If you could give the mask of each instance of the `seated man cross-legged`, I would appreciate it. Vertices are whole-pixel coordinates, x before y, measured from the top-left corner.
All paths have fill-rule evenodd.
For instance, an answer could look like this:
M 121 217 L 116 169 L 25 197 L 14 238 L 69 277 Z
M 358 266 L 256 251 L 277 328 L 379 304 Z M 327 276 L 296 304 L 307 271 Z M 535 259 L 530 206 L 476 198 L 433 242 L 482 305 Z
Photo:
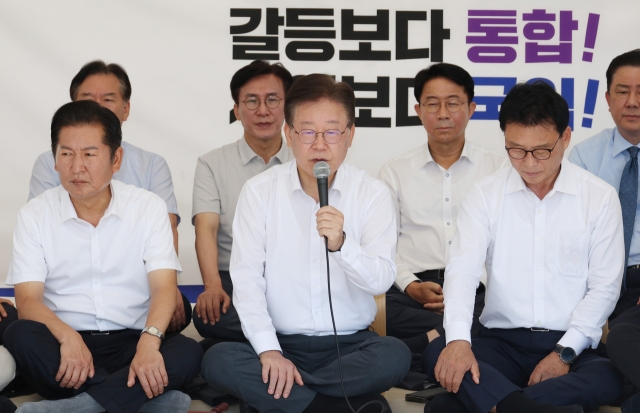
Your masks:
M 190 405 L 190 398 L 177 390 L 198 375 L 202 351 L 197 342 L 179 334 L 165 335 L 176 306 L 177 272 L 181 269 L 174 249 L 172 232 L 165 202 L 154 193 L 111 179 L 122 163 L 121 132 L 120 122 L 113 112 L 92 101 L 77 101 L 62 106 L 53 117 L 51 127 L 51 144 L 62 185 L 48 190 L 25 205 L 19 212 L 13 243 L 13 256 L 7 278 L 7 285 L 14 285 L 19 318 L 6 329 L 4 336 L 5 344 L 25 378 L 34 385 L 40 395 L 51 400 L 22 404 L 18 412 L 130 413 L 143 412 L 185 413 Z
M 430 377 L 451 392 L 436 397 L 425 407 L 427 412 L 570 413 L 588 412 L 615 401 L 622 389 L 622 377 L 602 354 L 600 340 L 604 323 L 613 310 L 620 293 L 624 258 L 624 246 L 621 207 L 615 188 L 562 158 L 571 138 L 568 104 L 552 87 L 542 82 L 516 85 L 503 100 L 499 118 L 512 166 L 478 182 L 467 192 L 458 215 L 458 224 L 446 268 L 444 287 L 445 306 L 444 321 L 445 336 L 434 340 L 425 350 L 423 363 Z M 477 338 L 470 338 L 475 290 L 483 273 L 483 264 L 487 273 L 485 307 L 479 321 L 484 325 Z
M 337 83 L 328 75 L 313 74 L 297 79 L 285 96 L 285 136 L 296 160 L 271 168 L 247 181 L 240 195 L 233 224 L 233 247 L 231 252 L 230 273 L 233 284 L 233 301 L 248 343 L 223 342 L 206 351 L 202 364 L 203 376 L 217 390 L 234 395 L 261 412 L 346 412 L 351 411 L 344 400 L 336 346 L 339 342 L 345 391 L 355 409 L 374 399 L 389 407 L 380 393 L 401 382 L 410 368 L 411 354 L 406 345 L 394 337 L 380 337 L 367 329 L 376 314 L 374 296 L 385 292 L 393 283 L 396 273 L 394 261 L 396 238 L 395 216 L 388 188 L 362 171 L 343 163 L 355 133 L 355 96 L 350 86 L 343 82 Z M 314 165 L 323 160 L 330 166 L 328 206 L 320 207 L 318 185 L 313 173 Z M 328 294 L 325 237 L 327 244 L 337 341 L 334 335 Z M 381 412 L 381 405 L 375 404 L 363 412 Z

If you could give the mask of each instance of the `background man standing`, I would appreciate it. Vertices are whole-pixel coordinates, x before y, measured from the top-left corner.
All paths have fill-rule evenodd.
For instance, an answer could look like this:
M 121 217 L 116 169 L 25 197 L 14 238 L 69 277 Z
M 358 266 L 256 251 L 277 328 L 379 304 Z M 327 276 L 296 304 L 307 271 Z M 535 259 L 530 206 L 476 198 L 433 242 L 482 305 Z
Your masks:
M 264 61 L 257 60 L 237 71 L 232 78 L 230 85 L 236 119 L 241 122 L 244 130 L 243 137 L 233 143 L 211 151 L 198 159 L 194 180 L 192 221 L 196 231 L 196 251 L 205 290 L 198 298 L 193 317 L 195 327 L 202 337 L 225 341 L 245 341 L 237 313 L 231 302 L 233 287 L 229 273 L 229 264 L 232 242 L 232 224 L 240 191 L 247 180 L 273 166 L 288 162 L 292 157 L 290 150 L 282 141 L 282 126 L 284 122 L 284 97 L 292 82 L 292 75 L 280 64 L 270 64 Z

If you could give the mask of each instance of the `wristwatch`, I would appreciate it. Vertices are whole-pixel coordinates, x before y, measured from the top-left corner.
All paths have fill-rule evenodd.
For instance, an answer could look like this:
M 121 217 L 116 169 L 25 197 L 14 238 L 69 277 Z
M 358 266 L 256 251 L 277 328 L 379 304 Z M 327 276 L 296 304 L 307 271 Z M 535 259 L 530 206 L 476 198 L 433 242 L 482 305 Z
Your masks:
M 557 344 L 554 351 L 558 354 L 561 360 L 562 361 L 567 364 L 572 364 L 575 360 L 577 357 L 576 353 L 574 349 L 570 347 L 565 347 L 559 344 Z
M 145 333 L 152 335 L 161 339 L 161 341 L 164 337 L 163 335 L 158 328 L 151 326 L 147 327 L 146 327 L 142 330 L 141 335 Z

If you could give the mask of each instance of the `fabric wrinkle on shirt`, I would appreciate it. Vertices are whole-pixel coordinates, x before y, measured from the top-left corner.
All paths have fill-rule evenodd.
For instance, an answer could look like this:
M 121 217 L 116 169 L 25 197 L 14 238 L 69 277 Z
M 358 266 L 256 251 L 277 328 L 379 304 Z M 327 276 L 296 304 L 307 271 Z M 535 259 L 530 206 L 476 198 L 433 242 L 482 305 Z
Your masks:
M 232 232 L 232 225 L 240 192 L 246 181 L 272 167 L 287 162 L 293 158 L 291 151 L 283 140 L 279 151 L 265 164 L 264 160 L 254 152 L 243 137 L 237 141 L 211 151 L 198 158 L 194 180 L 192 211 L 192 222 L 195 226 L 195 215 L 202 213 L 216 213 L 221 217 L 217 235 L 218 251 L 218 270 L 223 271 L 228 271 L 233 239 Z
M 633 145 L 622 136 L 617 128 L 606 129 L 576 145 L 568 156 L 568 160 L 602 179 L 619 191 L 622 174 L 625 166 L 630 159 L 629 148 Z M 636 217 L 633 228 L 633 233 L 630 244 L 627 266 L 640 265 L 640 202 L 637 202 Z M 640 193 L 637 196 L 640 201 Z
M 432 157 L 427 143 L 404 154 L 388 162 L 381 168 L 378 178 L 387 184 L 391 191 L 397 218 L 398 238 L 396 261 L 398 268 L 398 275 L 394 285 L 403 292 L 410 283 L 419 280 L 414 274 L 422 271 L 445 268 L 448 254 L 457 226 L 457 214 L 464 195 L 473 183 L 509 165 L 506 155 L 497 154 L 466 141 L 459 159 L 447 169 L 437 164 Z
M 111 183 L 112 198 L 103 216 L 96 227 L 78 217 L 67 192 L 62 185 L 48 190 L 21 207 L 14 235 L 13 255 L 6 281 L 8 286 L 30 281 L 44 283 L 43 303 L 63 321 L 77 331 L 95 330 L 106 331 L 128 328 L 141 330 L 145 326 L 150 300 L 148 273 L 160 269 L 181 270 L 173 244 L 173 238 L 165 202 L 153 193 L 113 179 Z
M 485 264 L 487 272 L 485 307 L 480 320 L 485 327 L 505 329 L 520 328 L 541 328 L 566 332 L 560 341 L 562 345 L 574 348 L 578 354 L 589 345 L 596 347 L 600 339 L 602 326 L 613 309 L 620 293 L 624 252 L 620 203 L 614 188 L 595 176 L 565 160 L 561 163 L 561 170 L 552 190 L 541 200 L 529 189 L 514 168 L 505 169 L 476 183 L 464 198 L 458 218 L 458 231 L 454 239 L 446 269 L 444 288 L 445 304 L 444 324 L 448 342 L 457 339 L 469 340 L 475 289 Z
M 244 334 L 258 354 L 268 350 L 281 350 L 275 334 L 331 335 L 333 331 L 329 309 L 324 239 L 317 232 L 315 215 L 320 205 L 302 190 L 298 174 L 296 160 L 284 164 L 274 167 L 247 181 L 240 196 L 233 224 L 234 245 L 231 257 L 230 272 L 234 284 L 233 303 L 239 314 Z M 344 230 L 347 235 L 341 250 L 330 254 L 331 287 L 337 334 L 351 334 L 367 328 L 373 320 L 377 311 L 373 296 L 387 291 L 395 278 L 396 269 L 394 261 L 396 236 L 395 219 L 388 187 L 349 164 L 341 164 L 329 191 L 329 203 L 344 214 Z

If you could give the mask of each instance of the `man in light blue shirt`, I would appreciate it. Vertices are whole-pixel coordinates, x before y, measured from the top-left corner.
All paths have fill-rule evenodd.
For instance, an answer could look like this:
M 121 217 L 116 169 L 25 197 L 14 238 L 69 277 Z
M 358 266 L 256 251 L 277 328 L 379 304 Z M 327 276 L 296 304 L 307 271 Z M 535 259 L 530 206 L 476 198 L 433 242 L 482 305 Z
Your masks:
M 606 73 L 607 81 L 606 99 L 616 128 L 607 129 L 577 145 L 570 154 L 569 160 L 602 178 L 618 190 L 622 207 L 622 213 L 624 225 L 626 256 L 626 272 L 620 297 L 614 310 L 609 319 L 609 334 L 607 338 L 607 353 L 612 363 L 633 385 L 637 392 L 640 388 L 640 316 L 640 211 L 638 199 L 638 155 L 640 140 L 640 48 L 623 54 L 613 59 Z M 640 413 L 640 393 L 636 393 L 623 402 L 621 407 L 622 413 Z
M 128 119 L 130 109 L 131 85 L 126 71 L 116 63 L 107 64 L 97 59 L 84 65 L 71 81 L 70 96 L 72 101 L 83 100 L 92 100 L 109 109 L 117 116 L 121 124 Z M 113 175 L 113 179 L 145 189 L 160 196 L 166 203 L 173 235 L 174 247 L 178 253 L 178 234 L 177 227 L 180 221 L 170 170 L 164 158 L 154 153 L 149 152 L 123 141 L 122 146 L 124 153 L 121 169 Z M 29 200 L 52 188 L 60 185 L 60 177 L 54 167 L 55 163 L 51 149 L 38 156 L 34 165 L 30 182 Z M 186 298 L 180 294 L 177 307 L 168 331 L 183 330 L 191 320 L 191 306 Z
M 576 145 L 568 157 L 571 162 L 593 173 L 619 190 L 623 171 L 631 158 L 629 148 L 640 145 L 640 48 L 619 56 L 612 61 L 607 71 L 607 90 L 605 96 L 616 127 L 604 130 L 592 137 Z M 629 245 L 626 275 L 623 284 L 623 292 L 614 311 L 610 318 L 610 322 L 623 312 L 636 306 L 640 295 L 640 202 L 635 207 L 635 220 Z

